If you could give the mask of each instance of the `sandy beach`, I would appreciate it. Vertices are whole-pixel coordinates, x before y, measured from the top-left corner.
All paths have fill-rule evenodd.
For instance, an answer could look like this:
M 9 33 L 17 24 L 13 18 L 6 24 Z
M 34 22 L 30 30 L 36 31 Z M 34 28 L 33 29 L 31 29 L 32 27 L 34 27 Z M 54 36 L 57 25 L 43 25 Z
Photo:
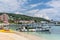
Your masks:
M 31 34 L 27 34 L 23 32 L 15 32 L 15 34 L 22 36 L 29 39 L 30 40 L 47 40 L 45 38 L 39 37 Z
M 0 40 L 29 40 L 29 39 L 19 35 L 12 33 L 4 33 L 0 32 Z
M 46 40 L 44 39 L 39 37 L 33 36 L 35 35 L 26 34 L 22 32 L 18 32 L 10 33 L 6 33 L 0 32 L 0 40 Z

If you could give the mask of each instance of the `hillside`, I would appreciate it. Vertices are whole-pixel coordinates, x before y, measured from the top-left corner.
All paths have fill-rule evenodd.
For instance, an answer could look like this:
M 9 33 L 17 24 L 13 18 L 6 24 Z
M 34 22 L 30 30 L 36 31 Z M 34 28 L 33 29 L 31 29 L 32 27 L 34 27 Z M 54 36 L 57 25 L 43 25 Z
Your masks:
M 10 22 L 12 20 L 34 20 L 36 22 L 45 21 L 49 22 L 50 21 L 43 18 L 33 17 L 24 15 L 11 13 L 6 13 L 9 17 Z M 0 13 L 0 15 L 3 14 L 5 13 Z

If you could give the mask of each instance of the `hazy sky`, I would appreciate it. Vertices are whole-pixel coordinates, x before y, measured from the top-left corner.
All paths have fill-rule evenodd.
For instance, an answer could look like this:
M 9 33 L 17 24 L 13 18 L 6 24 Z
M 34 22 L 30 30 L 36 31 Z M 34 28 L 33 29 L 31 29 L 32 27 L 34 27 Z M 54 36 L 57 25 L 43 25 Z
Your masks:
M 21 14 L 32 16 L 38 17 L 42 17 L 48 19 L 60 20 L 60 0 L 0 0 L 0 12 L 12 12 L 18 14 L 20 13 Z

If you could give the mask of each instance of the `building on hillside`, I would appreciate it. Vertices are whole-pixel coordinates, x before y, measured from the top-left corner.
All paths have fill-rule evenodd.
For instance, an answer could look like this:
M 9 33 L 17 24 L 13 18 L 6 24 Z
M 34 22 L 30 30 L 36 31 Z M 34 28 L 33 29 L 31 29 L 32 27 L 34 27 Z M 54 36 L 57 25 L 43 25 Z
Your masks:
M 45 21 L 41 21 L 41 23 L 47 24 L 49 22 Z
M 6 14 L 2 14 L 1 16 L 0 14 L 0 21 L 3 21 L 3 23 L 8 23 L 8 17 L 10 17 Z
M 32 20 L 28 20 L 30 21 L 25 20 L 21 20 L 18 22 L 23 23 L 34 23 L 36 21 Z
M 0 17 L 0 21 L 3 21 L 3 18 L 1 14 Z

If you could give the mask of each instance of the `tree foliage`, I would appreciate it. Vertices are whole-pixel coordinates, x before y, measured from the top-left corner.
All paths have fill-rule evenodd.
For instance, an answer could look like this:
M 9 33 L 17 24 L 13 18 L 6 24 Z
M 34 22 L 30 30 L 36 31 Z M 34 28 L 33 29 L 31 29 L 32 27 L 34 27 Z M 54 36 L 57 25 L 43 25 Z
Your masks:
M 50 21 L 43 18 L 37 17 L 33 17 L 24 15 L 11 13 L 5 13 L 6 14 L 9 16 L 9 22 L 14 22 L 14 20 L 20 21 L 18 20 L 34 20 L 36 22 L 47 21 L 49 22 Z M 0 15 L 3 14 L 4 14 L 4 13 L 0 13 Z M 13 20 L 12 21 L 12 19 L 13 19 Z

